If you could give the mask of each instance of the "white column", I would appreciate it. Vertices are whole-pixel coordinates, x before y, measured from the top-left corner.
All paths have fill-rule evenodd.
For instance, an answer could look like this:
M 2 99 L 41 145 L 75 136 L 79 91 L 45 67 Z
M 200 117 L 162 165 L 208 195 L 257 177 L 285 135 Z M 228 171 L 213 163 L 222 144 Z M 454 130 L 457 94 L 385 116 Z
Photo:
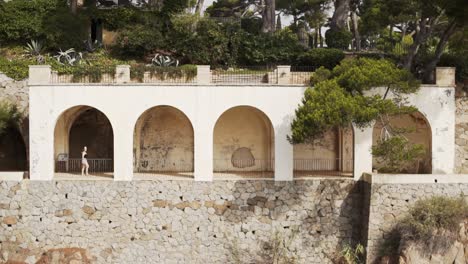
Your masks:
M 358 128 L 354 127 L 354 136 L 355 140 L 354 153 L 354 179 L 359 180 L 363 173 L 372 173 L 372 156 L 371 151 L 373 139 L 372 140 L 373 128 L 373 124 L 369 127 L 365 128 L 362 130 Z
M 116 127 L 113 128 L 114 136 L 114 181 L 131 181 L 133 178 L 133 129 L 131 122 L 125 122 L 125 120 L 121 120 L 118 124 L 112 124 Z
M 436 85 L 439 86 L 445 86 L 454 87 L 456 86 L 455 77 L 455 67 L 437 67 L 436 70 Z
M 279 65 L 278 67 L 277 65 L 278 77 L 278 84 L 280 84 L 285 85 L 290 84 L 291 74 L 291 66 L 287 65 Z
M 116 70 L 115 77 L 116 83 L 129 83 L 130 81 L 130 66 L 128 65 L 118 65 L 116 66 Z
M 217 120 L 212 120 L 212 114 L 210 110 L 209 93 L 209 87 L 198 87 L 198 98 L 196 110 L 197 112 L 196 117 L 196 121 L 194 125 L 194 177 L 195 181 L 213 181 L 213 135 L 214 123 Z
M 281 126 L 275 128 L 275 177 L 275 181 L 293 181 L 293 146 L 287 139 L 287 135 L 291 134 L 289 126 Z
M 51 66 L 49 65 L 30 65 L 29 68 L 29 77 L 28 84 L 30 85 L 34 85 L 49 84 L 51 81 Z
M 210 84 L 211 82 L 211 75 L 210 66 L 208 65 L 197 65 L 197 74 L 196 81 L 197 79 L 197 84 Z
M 52 180 L 54 173 L 54 124 L 53 119 L 48 111 L 48 107 L 44 107 L 43 103 L 37 90 L 35 92 L 30 94 L 29 117 L 29 124 L 30 168 L 30 180 Z M 40 89 L 42 87 L 30 87 L 30 90 Z M 47 96 L 46 94 L 42 94 L 42 96 Z

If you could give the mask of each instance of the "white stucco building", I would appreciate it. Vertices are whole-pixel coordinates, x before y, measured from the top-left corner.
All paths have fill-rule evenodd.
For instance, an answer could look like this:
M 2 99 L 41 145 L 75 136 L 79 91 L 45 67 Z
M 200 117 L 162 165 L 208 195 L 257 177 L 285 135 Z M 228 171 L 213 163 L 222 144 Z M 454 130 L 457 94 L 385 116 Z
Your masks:
M 290 123 L 303 96 L 305 86 L 288 84 L 289 67 L 279 67 L 277 71 L 284 71 L 276 84 L 248 85 L 235 85 L 211 84 L 209 67 L 199 66 L 196 81 L 191 84 L 166 84 L 130 83 L 129 67 L 118 67 L 114 84 L 101 84 L 52 83 L 50 66 L 30 66 L 30 180 L 52 180 L 57 170 L 60 156 L 70 159 L 74 156 L 78 159 L 80 144 L 91 136 L 89 131 L 102 131 L 100 142 L 94 148 L 101 148 L 105 141 L 114 142 L 99 155 L 110 155 L 111 168 L 114 180 L 130 181 L 137 172 L 154 171 L 173 172 L 177 170 L 192 171 L 194 180 L 201 181 L 210 181 L 216 178 L 216 172 L 229 171 L 244 172 L 248 171 L 267 172 L 266 177 L 273 177 L 278 181 L 289 181 L 294 179 L 295 171 L 304 170 L 333 171 L 343 173 L 348 172 L 358 180 L 364 172 L 372 172 L 373 161 L 370 150 L 373 143 L 373 127 L 332 132 L 330 142 L 321 148 L 293 147 L 286 138 L 290 133 Z M 442 75 L 444 69 L 439 69 L 438 85 L 423 85 L 419 92 L 408 97 L 409 103 L 417 107 L 428 124 L 430 137 L 429 144 L 432 173 L 443 174 L 453 173 L 455 144 L 455 92 L 450 75 Z M 111 126 L 110 132 L 106 135 L 100 127 L 88 127 L 85 122 L 92 119 Z M 308 161 L 308 153 L 315 156 Z M 93 114 L 89 109 L 94 109 L 97 114 Z M 88 116 L 81 118 L 85 112 Z

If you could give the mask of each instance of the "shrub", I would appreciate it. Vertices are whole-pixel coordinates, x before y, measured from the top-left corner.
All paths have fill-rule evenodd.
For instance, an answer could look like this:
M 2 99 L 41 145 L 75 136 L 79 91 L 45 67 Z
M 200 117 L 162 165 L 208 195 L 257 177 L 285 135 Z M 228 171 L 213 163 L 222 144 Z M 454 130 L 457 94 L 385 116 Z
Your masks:
M 317 68 L 322 66 L 328 69 L 332 69 L 339 64 L 341 60 L 345 58 L 344 52 L 338 49 L 322 48 L 316 48 L 318 49 L 313 49 L 300 55 L 297 60 L 296 64 L 300 65 L 304 65 L 313 66 Z
M 351 42 L 352 38 L 352 33 L 346 30 L 339 30 L 341 31 L 333 30 L 330 29 L 326 31 L 325 36 L 325 41 L 327 45 L 327 47 L 331 48 L 335 48 L 343 50 L 347 50 Z
M 372 155 L 378 160 L 382 163 L 382 167 L 378 169 L 383 172 L 398 173 L 403 172 L 417 160 L 423 157 L 425 153 L 424 145 L 418 144 L 411 144 L 408 139 L 402 136 L 398 135 L 392 137 L 388 139 L 378 141 L 377 145 L 372 146 Z
M 468 216 L 468 204 L 462 197 L 458 198 L 453 198 L 442 196 L 433 197 L 417 201 L 410 209 L 407 215 L 398 222 L 395 227 L 390 233 L 386 235 L 386 239 L 381 246 L 381 255 L 391 255 L 398 254 L 408 246 L 412 243 L 420 246 L 424 253 L 432 254 L 446 251 L 458 238 L 458 233 L 460 229 L 460 225 Z
M 4 133 L 6 129 L 13 127 L 17 127 L 22 118 L 22 114 L 21 114 L 16 106 L 17 105 L 12 104 L 9 102 L 5 101 L 1 101 L 0 104 L 0 136 Z
M 13 1 L 4 2 L 0 1 L 0 9 L 1 13 L 0 18 L 0 42 L 7 43 L 19 43 L 24 44 L 27 40 L 34 39 L 44 39 L 43 21 L 49 11 L 55 9 L 54 2 L 49 0 L 26 1 L 22 0 L 11 0 Z
M 117 39 L 115 48 L 119 55 L 124 57 L 135 58 L 141 58 L 159 48 L 163 47 L 165 42 L 163 36 L 158 28 L 142 25 L 137 25 L 130 28 L 127 28 L 121 31 Z
M 9 60 L 0 56 L 0 72 L 4 73 L 7 76 L 15 80 L 22 80 L 27 78 L 28 77 L 29 65 L 36 64 L 35 60 L 31 59 L 17 59 Z
M 57 8 L 48 12 L 47 16 L 43 22 L 43 28 L 47 47 L 54 50 L 58 49 L 81 48 L 83 45 L 83 41 L 88 38 L 88 20 L 84 15 L 73 15 L 64 1 L 62 4 L 57 5 Z
M 296 59 L 298 55 L 304 51 L 304 48 L 299 44 L 297 36 L 289 29 L 283 29 L 273 34 L 263 33 L 256 35 L 246 33 L 242 36 L 239 53 L 238 63 L 242 65 L 262 65 L 285 64 L 289 64 Z

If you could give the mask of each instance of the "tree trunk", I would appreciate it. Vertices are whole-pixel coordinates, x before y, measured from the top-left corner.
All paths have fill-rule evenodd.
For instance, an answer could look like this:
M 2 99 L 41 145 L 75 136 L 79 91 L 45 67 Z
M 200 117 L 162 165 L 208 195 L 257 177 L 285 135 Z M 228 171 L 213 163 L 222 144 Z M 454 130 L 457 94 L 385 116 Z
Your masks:
M 198 0 L 195 8 L 195 13 L 196 15 L 200 15 L 203 8 L 204 2 L 204 0 Z
M 264 7 L 262 11 L 262 31 L 265 32 L 274 32 L 275 30 L 275 18 L 276 20 L 275 11 L 275 0 L 264 0 Z
M 335 10 L 331 19 L 330 25 L 330 29 L 333 30 L 340 30 L 345 29 L 347 22 L 348 16 L 350 9 L 350 0 L 335 0 L 334 5 Z
M 319 34 L 319 39 L 320 47 L 323 48 L 323 43 L 322 30 L 321 32 L 322 25 L 319 24 L 318 28 Z
M 73 14 L 76 14 L 77 12 L 77 10 L 78 0 L 70 0 L 70 9 Z
M 440 58 L 443 53 L 445 48 L 448 43 L 448 41 L 451 36 L 455 31 L 457 25 L 455 21 L 456 20 L 452 20 L 449 24 L 441 36 L 436 49 L 434 56 L 431 61 L 427 64 L 426 65 L 423 71 L 424 77 L 423 75 L 423 80 L 426 82 L 431 83 L 434 81 L 433 78 L 434 77 L 433 72 L 436 67 L 438 62 L 439 62 Z
M 355 43 L 355 49 L 356 51 L 360 51 L 361 49 L 361 41 L 359 32 L 358 27 L 358 18 L 356 12 L 353 11 L 351 14 L 351 19 L 353 28 L 353 32 Z
M 430 35 L 433 29 L 434 24 L 438 21 L 438 18 L 434 19 L 428 19 L 423 17 L 420 20 L 416 28 L 415 33 L 413 44 L 410 47 L 407 54 L 403 60 L 403 67 L 408 70 L 412 70 L 415 56 L 416 56 L 420 46 L 425 42 Z

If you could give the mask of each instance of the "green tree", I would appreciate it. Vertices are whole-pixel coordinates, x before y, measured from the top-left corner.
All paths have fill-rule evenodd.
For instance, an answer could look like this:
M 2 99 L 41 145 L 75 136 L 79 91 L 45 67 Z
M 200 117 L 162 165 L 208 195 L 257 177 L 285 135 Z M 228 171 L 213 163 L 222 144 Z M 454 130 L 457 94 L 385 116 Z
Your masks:
M 383 29 L 387 28 L 391 39 L 395 28 L 400 31 L 399 35 L 400 41 L 407 35 L 412 36 L 413 40 L 401 60 L 402 65 L 407 69 L 417 73 L 422 73 L 420 76 L 429 81 L 436 66 L 442 55 L 446 50 L 448 42 L 455 32 L 466 25 L 466 14 L 468 11 L 468 2 L 461 0 L 413 0 L 409 1 L 403 0 L 365 0 L 360 8 L 362 21 L 362 29 L 369 34 L 382 32 Z M 420 60 L 421 56 L 427 56 L 428 59 Z
M 22 118 L 22 115 L 17 108 L 16 105 L 10 103 L 6 101 L 1 101 L 0 104 L 0 136 L 9 128 L 17 128 Z
M 385 115 L 394 115 L 415 112 L 415 108 L 404 103 L 404 95 L 416 92 L 419 87 L 419 82 L 406 70 L 397 68 L 392 62 L 382 59 L 377 60 L 362 58 L 360 59 L 346 59 L 331 71 L 323 68 L 319 69 L 313 76 L 315 83 L 314 87 L 306 90 L 302 103 L 296 111 L 296 115 L 292 123 L 292 133 L 289 139 L 292 143 L 312 142 L 313 140 L 322 136 L 324 132 L 337 127 L 347 127 L 352 123 L 358 127 L 365 127 Z M 378 87 L 385 87 L 383 94 L 370 95 L 372 90 Z M 393 95 L 391 99 L 387 98 L 390 93 Z

